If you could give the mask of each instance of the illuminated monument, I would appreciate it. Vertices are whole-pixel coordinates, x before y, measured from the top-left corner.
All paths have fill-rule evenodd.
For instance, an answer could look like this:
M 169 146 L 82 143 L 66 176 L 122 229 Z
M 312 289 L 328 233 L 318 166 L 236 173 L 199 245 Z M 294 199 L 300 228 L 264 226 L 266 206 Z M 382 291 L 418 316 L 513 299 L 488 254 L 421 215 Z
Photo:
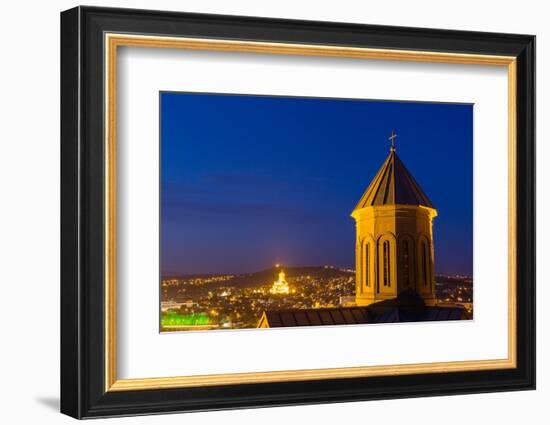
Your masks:
M 397 155 L 394 143 L 395 135 L 392 130 L 390 153 L 359 201 L 351 215 L 356 221 L 356 305 L 365 306 L 376 302 L 395 298 L 405 291 L 413 290 L 421 297 L 426 305 L 435 305 L 434 252 L 432 219 L 438 215 L 431 202 Z
M 285 278 L 285 274 L 283 270 L 281 270 L 278 275 L 278 280 L 274 282 L 270 290 L 271 295 L 272 294 L 289 294 L 290 290 L 287 282 Z

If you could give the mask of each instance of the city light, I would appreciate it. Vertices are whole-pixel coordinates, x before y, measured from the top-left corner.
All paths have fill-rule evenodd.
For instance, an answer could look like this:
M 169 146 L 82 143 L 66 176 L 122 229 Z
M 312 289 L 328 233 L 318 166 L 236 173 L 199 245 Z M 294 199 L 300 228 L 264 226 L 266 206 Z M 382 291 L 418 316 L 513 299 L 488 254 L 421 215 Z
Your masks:
M 182 315 L 172 311 L 161 314 L 161 324 L 163 327 L 178 326 L 202 326 L 210 324 L 210 320 L 208 316 L 203 313 L 184 315 Z
M 274 282 L 272 288 L 270 289 L 270 293 L 273 294 L 289 294 L 290 290 L 287 282 L 285 278 L 285 274 L 283 270 L 281 270 L 278 276 L 278 280 Z
M 199 330 L 212 329 L 243 329 L 256 327 L 264 311 L 271 310 L 324 308 L 353 306 L 355 298 L 355 270 L 320 266 L 316 267 L 292 268 L 286 266 L 284 271 L 278 268 L 240 275 L 206 276 L 195 276 L 176 278 L 170 278 L 170 284 L 162 283 L 162 299 L 161 326 L 163 331 Z M 473 313 L 473 281 L 471 276 L 441 275 L 435 275 L 436 281 L 435 289 L 438 304 L 446 306 L 462 305 L 471 317 Z

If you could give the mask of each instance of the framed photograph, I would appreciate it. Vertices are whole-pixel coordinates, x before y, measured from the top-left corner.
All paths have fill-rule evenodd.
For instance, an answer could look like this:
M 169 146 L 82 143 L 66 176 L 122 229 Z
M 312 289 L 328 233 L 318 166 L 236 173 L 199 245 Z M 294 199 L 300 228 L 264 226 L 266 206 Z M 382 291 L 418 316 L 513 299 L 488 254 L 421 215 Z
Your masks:
M 79 418 L 535 389 L 535 109 L 535 36 L 86 7 L 78 7 L 61 13 L 61 190 L 62 194 L 61 369 L 61 412 Z

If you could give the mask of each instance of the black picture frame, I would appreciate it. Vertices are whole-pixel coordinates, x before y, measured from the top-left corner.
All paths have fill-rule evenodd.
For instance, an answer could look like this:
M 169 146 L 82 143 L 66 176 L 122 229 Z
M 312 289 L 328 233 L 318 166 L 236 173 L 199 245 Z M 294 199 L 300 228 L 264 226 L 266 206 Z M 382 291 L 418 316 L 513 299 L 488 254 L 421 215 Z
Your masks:
M 320 22 L 123 9 L 77 7 L 61 13 L 61 412 L 76 418 L 82 418 L 255 407 L 306 404 L 535 389 L 535 37 L 530 35 L 503 34 Z M 110 392 L 105 392 L 104 291 L 104 145 L 104 32 L 131 33 L 287 43 L 295 43 L 441 52 L 516 56 L 517 63 L 517 368 L 511 369 L 287 382 Z

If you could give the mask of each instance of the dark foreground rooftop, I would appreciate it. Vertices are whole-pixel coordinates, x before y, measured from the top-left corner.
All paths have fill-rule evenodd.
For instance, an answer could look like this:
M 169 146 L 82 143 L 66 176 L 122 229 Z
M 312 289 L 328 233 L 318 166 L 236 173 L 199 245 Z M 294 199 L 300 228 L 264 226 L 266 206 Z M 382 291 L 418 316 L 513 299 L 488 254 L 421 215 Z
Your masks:
M 397 298 L 376 303 L 363 307 L 350 307 L 303 309 L 273 310 L 265 310 L 258 324 L 259 328 L 334 325 L 381 323 L 412 322 L 458 320 L 468 319 L 465 309 L 460 306 L 426 306 L 420 297 L 413 292 L 403 294 Z

